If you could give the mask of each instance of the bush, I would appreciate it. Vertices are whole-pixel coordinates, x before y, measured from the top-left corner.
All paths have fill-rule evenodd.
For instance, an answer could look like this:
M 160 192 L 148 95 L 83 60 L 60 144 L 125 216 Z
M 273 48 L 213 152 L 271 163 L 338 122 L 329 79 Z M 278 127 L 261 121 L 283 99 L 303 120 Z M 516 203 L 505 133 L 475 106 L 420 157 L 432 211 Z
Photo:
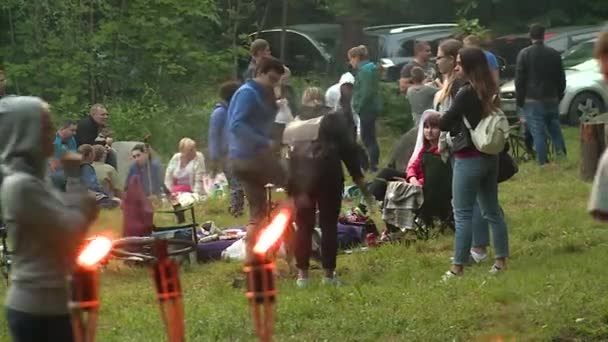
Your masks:
M 400 135 L 408 131 L 413 125 L 412 121 L 411 110 L 408 102 L 404 96 L 399 93 L 398 85 L 395 83 L 381 83 L 381 95 L 383 102 L 383 112 L 379 120 L 382 126 L 388 129 L 391 133 Z

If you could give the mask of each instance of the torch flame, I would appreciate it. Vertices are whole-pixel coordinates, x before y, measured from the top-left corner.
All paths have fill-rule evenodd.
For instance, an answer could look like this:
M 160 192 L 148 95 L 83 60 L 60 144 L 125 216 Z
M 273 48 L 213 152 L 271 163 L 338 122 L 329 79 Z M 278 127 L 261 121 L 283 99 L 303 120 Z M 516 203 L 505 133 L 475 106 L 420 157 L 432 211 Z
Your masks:
M 89 242 L 79 255 L 77 261 L 78 265 L 86 267 L 92 267 L 104 258 L 110 251 L 112 247 L 112 242 L 109 238 L 102 236 L 97 236 Z
M 265 254 L 271 246 L 273 246 L 280 238 L 287 227 L 291 217 L 291 212 L 289 208 L 283 208 L 275 217 L 266 229 L 263 230 L 258 240 L 253 249 L 254 253 L 262 255 Z

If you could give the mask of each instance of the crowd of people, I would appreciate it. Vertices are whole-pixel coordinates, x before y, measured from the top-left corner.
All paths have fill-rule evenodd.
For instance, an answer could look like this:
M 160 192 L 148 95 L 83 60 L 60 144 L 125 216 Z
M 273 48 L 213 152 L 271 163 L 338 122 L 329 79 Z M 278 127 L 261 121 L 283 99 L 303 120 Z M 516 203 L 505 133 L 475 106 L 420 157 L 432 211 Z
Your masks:
M 225 173 L 230 189 L 230 214 L 242 215 L 245 197 L 249 205 L 247 246 L 249 257 L 255 240 L 267 217 L 266 184 L 285 188 L 295 209 L 296 232 L 294 240 L 298 287 L 308 287 L 313 228 L 318 224 L 322 232 L 322 250 L 323 284 L 336 285 L 337 223 L 341 208 L 344 185 L 343 164 L 370 207 L 375 203 L 364 177 L 364 165 L 369 157 L 369 171 L 374 174 L 378 170 L 380 155 L 376 134 L 376 120 L 382 109 L 379 93 L 380 73 L 364 45 L 354 47 L 346 54 L 353 71 L 341 76 L 337 83 L 325 91 L 317 87 L 305 88 L 300 101 L 289 83 L 289 69 L 272 56 L 268 42 L 258 39 L 251 44 L 252 58 L 243 84 L 233 81 L 222 84 L 219 90 L 220 100 L 213 110 L 209 128 L 208 171 L 203 156 L 192 139 L 182 138 L 163 178 L 160 164 L 147 144 L 138 144 L 131 149 L 132 164 L 124 181 L 117 174 L 117 158 L 108 124 L 109 113 L 101 103 L 93 105 L 88 116 L 80 122 L 64 121 L 55 131 L 48 104 L 37 97 L 6 96 L 0 100 L 0 174 L 2 213 L 14 251 L 11 281 L 5 305 L 10 333 L 15 341 L 72 341 L 72 333 L 67 304 L 65 277 L 71 271 L 77 250 L 101 207 L 117 207 L 133 185 L 147 195 L 185 192 L 204 193 L 204 175 Z M 495 55 L 480 48 L 478 37 L 470 36 L 461 41 L 449 38 L 439 45 L 435 65 L 430 64 L 431 46 L 425 42 L 416 43 L 416 59 L 401 71 L 400 88 L 412 105 L 413 120 L 418 128 L 416 145 L 405 170 L 380 170 L 378 177 L 415 193 L 432 185 L 425 163 L 431 156 L 450 170 L 452 208 L 455 226 L 454 253 L 451 267 L 443 276 L 444 281 L 463 276 L 466 264 L 487 260 L 491 226 L 495 260 L 490 269 L 491 274 L 506 270 L 509 253 L 508 231 L 498 199 L 498 185 L 501 169 L 499 155 L 481 152 L 473 140 L 471 133 L 480 122 L 493 115 L 499 115 L 498 92 L 498 70 Z M 549 132 L 560 156 L 566 153 L 560 128 L 556 123 L 556 105 L 563 95 L 565 85 L 563 70 L 553 50 L 543 45 L 544 29 L 536 24 L 529 30 L 533 45 L 520 53 L 517 65 L 517 103 L 523 110 L 522 121 L 528 123 L 540 165 L 548 162 L 544 147 L 545 131 Z M 604 154 L 599 166 L 589 207 L 594 217 L 608 219 L 608 154 Z M 608 32 L 603 32 L 597 42 L 596 54 L 608 83 Z M 87 191 L 70 191 L 70 178 L 75 176 Z M 414 226 L 407 224 L 396 228 L 404 229 L 406 239 L 415 239 Z M 0 96 L 4 95 L 4 73 L 0 72 Z M 48 175 L 53 185 L 45 182 Z

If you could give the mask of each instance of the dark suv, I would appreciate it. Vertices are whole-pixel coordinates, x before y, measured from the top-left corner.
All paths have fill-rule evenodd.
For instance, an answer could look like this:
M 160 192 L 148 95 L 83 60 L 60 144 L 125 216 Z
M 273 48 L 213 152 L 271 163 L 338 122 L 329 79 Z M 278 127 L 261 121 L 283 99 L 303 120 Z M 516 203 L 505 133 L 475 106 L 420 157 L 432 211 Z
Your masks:
M 415 25 L 399 27 L 386 30 L 364 30 L 369 40 L 375 39 L 376 43 L 369 43 L 373 56 L 375 56 L 384 71 L 383 78 L 388 81 L 395 81 L 399 79 L 402 67 L 414 59 L 414 46 L 417 41 L 426 41 L 430 43 L 433 56 L 436 55 L 438 45 L 443 40 L 454 36 L 454 31 L 457 24 L 443 24 Z

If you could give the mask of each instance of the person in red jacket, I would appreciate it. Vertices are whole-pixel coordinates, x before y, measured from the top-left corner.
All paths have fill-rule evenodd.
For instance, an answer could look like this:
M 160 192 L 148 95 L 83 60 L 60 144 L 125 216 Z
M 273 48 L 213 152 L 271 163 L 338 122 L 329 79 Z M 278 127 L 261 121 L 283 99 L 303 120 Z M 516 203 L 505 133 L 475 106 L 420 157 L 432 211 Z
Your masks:
M 430 153 L 439 154 L 438 144 L 441 131 L 439 127 L 440 114 L 427 111 L 421 120 L 422 120 L 422 135 L 418 137 L 422 139 L 422 143 L 419 149 L 414 151 L 413 157 L 410 161 L 406 170 L 406 181 L 411 184 L 417 186 L 424 186 L 424 175 L 422 162 L 424 153 Z

